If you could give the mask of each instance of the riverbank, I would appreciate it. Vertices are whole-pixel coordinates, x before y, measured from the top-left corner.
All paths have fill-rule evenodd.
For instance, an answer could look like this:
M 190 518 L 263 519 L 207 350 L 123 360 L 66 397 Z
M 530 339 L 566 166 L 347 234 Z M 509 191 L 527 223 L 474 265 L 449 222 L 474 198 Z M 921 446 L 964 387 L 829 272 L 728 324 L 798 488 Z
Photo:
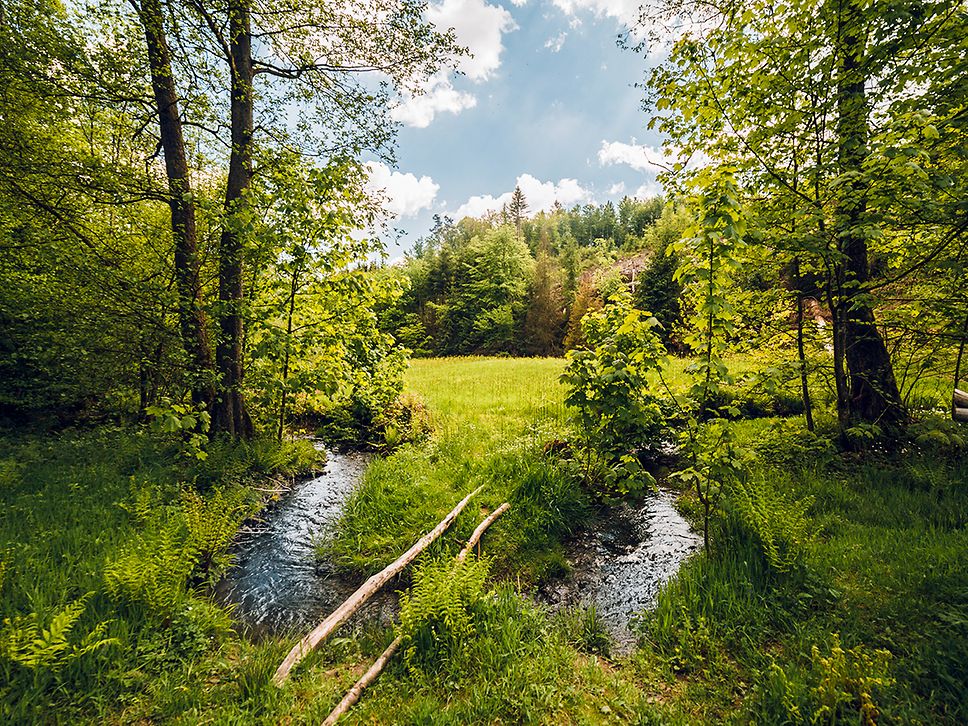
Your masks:
M 950 452 L 912 448 L 900 456 L 860 459 L 836 455 L 792 422 L 769 419 L 735 423 L 736 435 L 754 451 L 753 479 L 774 509 L 802 512 L 803 555 L 796 568 L 778 572 L 764 558 L 762 538 L 725 520 L 714 531 L 712 552 L 695 555 L 658 595 L 656 609 L 641 619 L 643 639 L 627 657 L 617 657 L 601 615 L 575 607 L 553 614 L 530 597 L 538 583 L 569 573 L 567 538 L 593 515 L 592 504 L 543 447 L 563 430 L 566 415 L 555 380 L 561 361 L 464 360 L 415 362 L 407 382 L 433 412 L 438 431 L 431 443 L 406 447 L 369 467 L 328 550 L 344 566 L 373 571 L 436 522 L 464 492 L 486 483 L 484 493 L 424 561 L 428 576 L 455 551 L 486 508 L 508 499 L 513 509 L 484 537 L 487 583 L 466 602 L 471 629 L 396 658 L 348 716 L 345 723 L 800 723 L 830 708 L 826 721 L 857 723 L 863 709 L 879 723 L 962 723 L 967 720 L 968 606 L 968 462 Z M 199 476 L 211 495 L 220 476 L 271 471 L 286 459 L 270 447 L 232 456 L 215 450 L 208 461 L 190 465 L 140 433 L 107 429 L 83 433 L 0 437 L 0 572 L 0 611 L 4 624 L 0 706 L 4 722 L 175 723 L 318 723 L 394 636 L 389 628 L 365 624 L 332 640 L 306 661 L 282 691 L 268 682 L 293 640 L 269 636 L 256 642 L 233 630 L 228 615 L 202 595 L 204 578 L 194 574 L 176 616 L 161 620 L 110 589 L 106 573 L 134 545 L 160 547 L 169 524 L 199 505 L 183 498 L 179 481 Z M 84 606 L 40 667 L 11 661 L 11 649 L 28 647 L 11 633 L 46 627 L 80 597 Z M 682 491 L 675 506 L 689 519 L 697 512 L 691 494 Z

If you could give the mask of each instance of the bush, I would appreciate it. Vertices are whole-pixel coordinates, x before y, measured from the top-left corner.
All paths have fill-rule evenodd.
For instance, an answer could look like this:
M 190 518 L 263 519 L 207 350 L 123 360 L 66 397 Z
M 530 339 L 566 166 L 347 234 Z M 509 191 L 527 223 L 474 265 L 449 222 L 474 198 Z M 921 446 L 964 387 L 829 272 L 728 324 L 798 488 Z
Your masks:
M 661 401 L 648 374 L 656 370 L 667 353 L 656 331 L 660 324 L 655 318 L 634 308 L 629 293 L 620 293 L 613 296 L 602 310 L 586 314 L 582 321 L 582 328 L 588 347 L 569 351 L 568 365 L 561 378 L 568 390 L 565 402 L 577 410 L 578 424 L 585 448 L 603 455 L 606 465 L 598 470 L 605 476 L 605 488 L 625 493 L 653 480 L 642 467 L 642 460 L 651 458 L 657 451 L 665 423 Z M 590 467 L 586 466 L 586 481 L 590 478 Z

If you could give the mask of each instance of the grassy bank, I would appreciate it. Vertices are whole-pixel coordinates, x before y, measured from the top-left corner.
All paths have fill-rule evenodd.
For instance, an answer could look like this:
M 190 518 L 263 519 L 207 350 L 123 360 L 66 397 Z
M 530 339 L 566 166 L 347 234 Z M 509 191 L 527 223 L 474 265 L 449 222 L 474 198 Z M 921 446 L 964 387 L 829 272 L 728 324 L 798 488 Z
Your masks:
M 412 592 L 408 613 L 424 623 L 348 717 L 346 723 L 858 723 L 864 713 L 878 723 L 965 723 L 968 703 L 968 462 L 926 441 L 896 457 L 858 459 L 838 455 L 822 440 L 802 434 L 797 418 L 735 422 L 736 437 L 751 451 L 747 487 L 757 501 L 758 519 L 726 506 L 714 522 L 711 553 L 692 558 L 643 621 L 642 644 L 630 657 L 610 661 L 603 630 L 592 613 L 576 611 L 553 616 L 526 597 L 537 581 L 567 570 L 560 541 L 587 521 L 594 502 L 543 445 L 566 434 L 567 419 L 557 378 L 563 364 L 558 360 L 457 359 L 414 361 L 406 387 L 425 401 L 436 428 L 432 438 L 374 461 L 346 510 L 338 535 L 326 548 L 347 567 L 374 571 L 411 544 L 468 491 L 483 483 L 486 489 L 433 551 L 399 584 Z M 252 643 L 233 631 L 230 616 L 205 597 L 206 582 L 216 575 L 231 532 L 262 496 L 246 486 L 253 478 L 306 465 L 302 453 L 262 443 L 236 449 L 214 447 L 206 461 L 190 463 L 173 447 L 136 431 L 104 430 L 46 436 L 8 434 L 0 438 L 0 614 L 0 720 L 13 723 L 318 723 L 393 636 L 392 630 L 368 628 L 343 634 L 309 658 L 284 690 L 269 685 L 269 677 L 293 642 L 285 637 Z M 484 538 L 485 561 L 460 574 L 450 569 L 449 559 L 486 509 L 508 500 L 513 508 Z M 689 491 L 678 500 L 687 517 L 698 511 Z

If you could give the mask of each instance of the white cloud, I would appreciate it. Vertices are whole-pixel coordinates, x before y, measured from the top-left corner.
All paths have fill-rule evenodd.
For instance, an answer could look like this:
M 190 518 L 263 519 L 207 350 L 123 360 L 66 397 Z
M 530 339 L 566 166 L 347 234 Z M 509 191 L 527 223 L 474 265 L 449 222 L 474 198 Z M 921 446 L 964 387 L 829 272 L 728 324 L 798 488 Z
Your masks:
M 434 119 L 437 114 L 446 112 L 456 114 L 477 105 L 477 98 L 472 94 L 456 90 L 448 77 L 439 75 L 432 78 L 423 94 L 405 96 L 391 111 L 391 117 L 395 120 L 416 128 L 426 128 Z
M 440 186 L 429 176 L 417 177 L 413 174 L 394 171 L 381 162 L 367 162 L 370 174 L 366 189 L 372 194 L 382 194 L 385 198 L 383 206 L 386 211 L 395 217 L 413 216 L 432 205 Z
M 663 191 L 661 186 L 655 181 L 648 181 L 638 187 L 631 196 L 638 199 L 645 199 L 661 195 Z
M 664 171 L 670 169 L 675 161 L 662 150 L 648 145 L 638 145 L 633 138 L 631 144 L 616 141 L 612 142 L 603 141 L 598 153 L 598 161 L 602 166 L 619 164 L 626 165 L 638 171 Z
M 711 18 L 704 18 L 701 11 L 696 11 L 696 15 L 681 14 L 671 18 L 659 17 L 654 5 L 644 4 L 639 0 L 552 0 L 552 4 L 565 14 L 573 28 L 580 25 L 579 13 L 590 13 L 599 18 L 607 17 L 615 19 L 630 29 L 636 38 L 649 41 L 649 57 L 658 58 L 666 54 L 676 40 L 688 33 L 695 35 L 701 35 L 711 22 Z
M 543 182 L 526 173 L 519 176 L 516 181 L 526 199 L 530 213 L 551 210 L 556 201 L 567 207 L 591 198 L 591 192 L 583 187 L 574 179 L 562 179 L 555 183 L 551 181 Z M 490 211 L 497 211 L 510 201 L 513 190 L 495 197 L 491 195 L 473 196 L 457 209 L 454 216 L 458 219 L 466 216 L 478 217 Z
M 474 81 L 485 81 L 500 67 L 503 48 L 502 35 L 518 28 L 510 12 L 500 5 L 490 5 L 484 0 L 443 0 L 438 4 L 431 4 L 427 10 L 427 18 L 441 30 L 454 29 L 457 43 L 468 48 L 473 57 L 461 58 L 460 70 Z
M 631 143 L 603 141 L 598 153 L 599 163 L 604 166 L 617 164 L 626 165 L 638 171 L 647 171 L 656 172 L 671 171 L 676 163 L 683 163 L 689 168 L 695 168 L 706 164 L 709 160 L 707 156 L 701 152 L 685 157 L 676 150 L 665 147 L 659 149 L 649 145 L 639 145 L 633 137 Z
M 559 52 L 563 46 L 567 36 L 567 32 L 560 32 L 558 35 L 550 38 L 545 42 L 544 47 L 551 50 L 554 53 Z
M 484 0 L 443 0 L 428 7 L 426 16 L 441 32 L 453 28 L 457 44 L 466 47 L 471 55 L 459 58 L 458 69 L 471 80 L 479 83 L 487 80 L 500 68 L 503 49 L 503 33 L 518 29 L 512 16 L 503 6 L 489 4 Z M 417 128 L 427 128 L 439 113 L 459 113 L 477 105 L 477 99 L 473 93 L 456 89 L 448 73 L 441 73 L 430 78 L 420 94 L 404 94 L 391 111 L 392 119 Z
M 625 190 L 625 186 L 624 182 L 618 182 L 609 187 L 608 192 L 607 192 L 609 196 L 615 196 L 619 195 L 624 194 Z
M 568 16 L 573 17 L 580 11 L 589 11 L 600 17 L 612 17 L 631 27 L 637 23 L 639 15 L 640 0 L 552 0 L 553 4 Z

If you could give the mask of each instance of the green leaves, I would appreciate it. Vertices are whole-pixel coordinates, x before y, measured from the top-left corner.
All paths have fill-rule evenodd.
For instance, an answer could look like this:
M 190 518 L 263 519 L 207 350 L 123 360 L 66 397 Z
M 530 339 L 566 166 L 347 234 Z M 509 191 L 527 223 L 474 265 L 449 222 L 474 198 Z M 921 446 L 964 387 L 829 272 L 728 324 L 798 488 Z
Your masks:
M 117 644 L 118 639 L 104 637 L 111 621 L 100 622 L 79 638 L 72 639 L 76 626 L 86 610 L 87 602 L 94 593 L 87 593 L 54 614 L 46 626 L 40 624 L 40 617 L 36 612 L 24 617 L 5 618 L 0 633 L 0 657 L 35 671 L 47 670 L 56 673 L 73 661 L 107 646 Z
M 641 458 L 657 448 L 665 421 L 660 398 L 655 392 L 654 375 L 666 358 L 666 350 L 657 333 L 659 324 L 656 318 L 632 307 L 631 296 L 625 291 L 612 296 L 602 310 L 585 314 L 581 324 L 589 347 L 568 352 L 568 365 L 560 380 L 567 386 L 566 403 L 576 409 L 584 446 L 594 450 L 605 459 L 608 486 L 623 494 L 652 481 L 643 468 Z

